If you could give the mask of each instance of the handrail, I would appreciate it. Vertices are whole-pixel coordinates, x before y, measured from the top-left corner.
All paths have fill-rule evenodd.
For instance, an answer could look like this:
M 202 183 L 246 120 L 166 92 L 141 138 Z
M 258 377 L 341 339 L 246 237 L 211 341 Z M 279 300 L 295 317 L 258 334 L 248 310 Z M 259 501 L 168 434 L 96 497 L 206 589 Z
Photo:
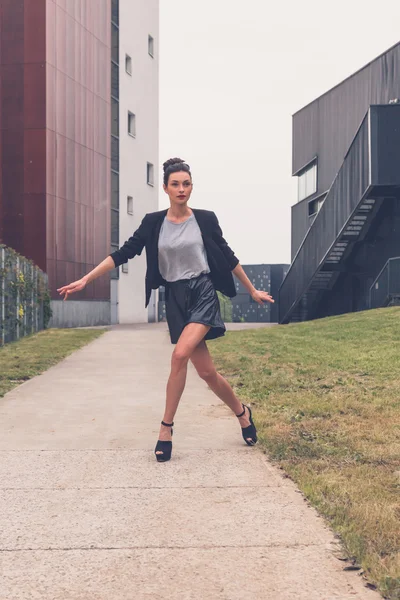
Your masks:
M 370 287 L 369 294 L 369 308 L 378 308 L 384 306 L 391 294 L 400 294 L 400 276 L 397 282 L 398 287 L 392 288 L 391 283 L 393 286 L 393 281 L 390 276 L 390 268 L 393 263 L 398 262 L 400 268 L 400 257 L 390 257 L 387 261 Z M 384 294 L 375 294 L 375 297 L 381 298 L 381 300 L 374 303 L 373 300 L 374 292 L 379 291 L 379 285 L 381 281 L 386 274 L 386 271 L 388 274 L 386 288 L 387 289 L 383 288 Z M 382 297 L 384 299 L 382 302 Z

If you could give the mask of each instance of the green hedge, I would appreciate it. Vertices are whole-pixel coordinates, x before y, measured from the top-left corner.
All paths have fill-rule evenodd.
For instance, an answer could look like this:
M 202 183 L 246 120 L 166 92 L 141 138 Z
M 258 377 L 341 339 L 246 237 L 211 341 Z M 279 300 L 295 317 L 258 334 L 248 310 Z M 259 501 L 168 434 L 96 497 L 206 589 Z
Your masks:
M 46 328 L 52 315 L 51 308 L 51 301 L 47 275 L 42 271 L 31 261 L 20 255 L 10 248 L 0 244 L 0 346 Z

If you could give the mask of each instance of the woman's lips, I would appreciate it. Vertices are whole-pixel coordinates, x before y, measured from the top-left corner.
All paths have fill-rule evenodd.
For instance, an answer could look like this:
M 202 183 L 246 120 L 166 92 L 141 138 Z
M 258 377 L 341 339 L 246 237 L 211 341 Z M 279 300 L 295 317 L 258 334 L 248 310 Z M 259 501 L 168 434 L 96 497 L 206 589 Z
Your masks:
M 178 198 L 182 199 L 186 197 L 185 195 L 178 195 Z

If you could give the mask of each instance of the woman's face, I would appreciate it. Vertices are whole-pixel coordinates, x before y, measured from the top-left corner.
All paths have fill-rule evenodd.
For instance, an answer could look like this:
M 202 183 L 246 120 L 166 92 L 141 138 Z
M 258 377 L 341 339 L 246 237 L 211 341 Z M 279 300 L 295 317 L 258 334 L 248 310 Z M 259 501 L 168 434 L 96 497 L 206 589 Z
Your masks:
M 181 172 L 172 173 L 169 178 L 168 184 L 167 186 L 163 185 L 164 190 L 168 195 L 171 201 L 177 204 L 181 205 L 187 203 L 191 195 L 193 186 L 192 181 L 190 175 L 186 172 L 183 171 Z

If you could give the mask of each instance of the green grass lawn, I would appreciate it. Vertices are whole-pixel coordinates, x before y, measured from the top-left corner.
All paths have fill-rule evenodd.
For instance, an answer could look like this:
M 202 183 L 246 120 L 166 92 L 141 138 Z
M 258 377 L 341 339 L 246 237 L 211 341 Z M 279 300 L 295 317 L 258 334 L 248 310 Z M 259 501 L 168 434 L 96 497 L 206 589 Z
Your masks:
M 105 330 L 101 329 L 49 329 L 24 338 L 16 342 L 7 344 L 0 348 L 0 397 L 21 383 L 41 373 L 57 363 L 70 354 L 103 334 Z
M 230 380 L 241 400 L 250 402 L 255 408 L 255 420 L 263 447 L 270 458 L 278 463 L 297 484 L 314 506 L 329 520 L 332 527 L 341 537 L 347 556 L 361 565 L 369 581 L 377 585 L 383 595 L 394 600 L 400 597 L 400 308 L 387 308 L 308 322 L 264 329 L 232 332 L 209 345 L 218 369 Z

